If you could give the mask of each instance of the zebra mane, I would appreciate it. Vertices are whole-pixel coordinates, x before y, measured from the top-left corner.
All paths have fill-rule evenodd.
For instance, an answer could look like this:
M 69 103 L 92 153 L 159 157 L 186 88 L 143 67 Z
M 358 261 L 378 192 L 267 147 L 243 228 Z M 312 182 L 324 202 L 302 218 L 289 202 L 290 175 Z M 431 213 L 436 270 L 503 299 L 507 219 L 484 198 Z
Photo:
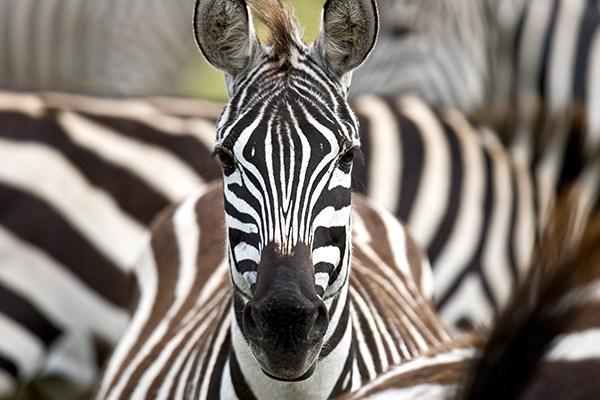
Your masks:
M 269 31 L 270 34 L 265 44 L 273 46 L 274 55 L 281 57 L 289 56 L 293 53 L 293 49 L 295 45 L 302 42 L 299 25 L 293 10 L 289 3 L 284 3 L 280 0 L 248 0 L 248 3 L 253 13 L 265 26 Z
M 467 380 L 466 390 L 460 395 L 460 399 L 493 399 L 520 398 L 529 388 L 541 364 L 558 337 L 584 321 L 588 324 L 593 322 L 585 311 L 590 302 L 595 303 L 594 297 L 600 286 L 600 217 L 597 212 L 580 231 L 576 221 L 576 201 L 570 196 L 562 196 L 549 224 L 538 243 L 528 275 L 515 292 L 511 302 L 497 319 L 480 359 L 474 366 Z M 593 305 L 591 310 L 598 310 Z

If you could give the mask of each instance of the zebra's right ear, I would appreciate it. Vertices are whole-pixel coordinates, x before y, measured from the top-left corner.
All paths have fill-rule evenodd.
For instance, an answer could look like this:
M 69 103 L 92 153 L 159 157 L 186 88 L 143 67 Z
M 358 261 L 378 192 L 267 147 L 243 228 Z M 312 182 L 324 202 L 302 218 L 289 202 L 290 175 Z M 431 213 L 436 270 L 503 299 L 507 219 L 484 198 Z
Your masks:
M 247 67 L 251 60 L 253 52 L 260 45 L 254 31 L 250 14 L 245 0 L 196 0 L 194 16 L 194 30 L 196 41 L 207 61 L 215 67 L 233 76 L 237 75 Z
M 375 0 L 327 0 L 324 6 L 321 32 L 316 42 L 316 48 L 329 67 L 338 77 L 342 78 L 351 72 L 365 61 L 375 44 L 379 26 L 377 6 Z

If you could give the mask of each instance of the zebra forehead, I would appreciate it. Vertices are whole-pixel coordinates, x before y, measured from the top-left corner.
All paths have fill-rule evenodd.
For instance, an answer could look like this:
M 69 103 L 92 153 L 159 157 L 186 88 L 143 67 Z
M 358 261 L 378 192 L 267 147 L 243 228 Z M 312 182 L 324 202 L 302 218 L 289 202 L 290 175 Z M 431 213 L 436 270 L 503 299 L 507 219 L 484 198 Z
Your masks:
M 340 147 L 347 148 L 359 145 L 358 126 L 356 118 L 345 101 L 339 102 L 335 99 L 320 96 L 317 92 L 303 93 L 293 88 L 286 88 L 275 92 L 267 98 L 245 99 L 246 104 L 242 105 L 232 101 L 224 114 L 219 124 L 217 141 L 219 146 L 230 148 L 241 138 L 246 138 L 244 142 L 251 143 L 259 138 L 264 138 L 267 132 L 272 139 L 276 139 L 280 137 L 289 138 L 304 136 L 312 143 L 311 138 L 316 139 L 324 137 L 330 141 L 336 141 Z

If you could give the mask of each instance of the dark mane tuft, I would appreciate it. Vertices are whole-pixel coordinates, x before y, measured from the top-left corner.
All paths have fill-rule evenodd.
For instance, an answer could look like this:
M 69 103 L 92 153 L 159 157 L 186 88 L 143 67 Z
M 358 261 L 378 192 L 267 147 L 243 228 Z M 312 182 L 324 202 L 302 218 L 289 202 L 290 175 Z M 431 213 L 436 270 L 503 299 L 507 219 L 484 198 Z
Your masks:
M 484 348 L 480 361 L 474 366 L 464 391 L 458 397 L 464 400 L 521 398 L 531 388 L 532 380 L 555 339 L 565 332 L 581 317 L 582 308 L 577 305 L 587 301 L 585 292 L 578 290 L 587 286 L 600 284 L 600 216 L 594 213 L 581 227 L 576 222 L 577 204 L 570 194 L 559 199 L 549 224 L 538 243 L 529 273 L 513 294 L 512 301 L 496 320 L 495 325 Z M 563 371 L 563 380 L 572 378 L 567 371 Z M 588 393 L 590 388 L 580 388 Z M 597 384 L 591 381 L 589 387 Z
M 300 35 L 297 21 L 294 12 L 290 5 L 279 0 L 248 0 L 248 3 L 254 14 L 270 31 L 270 35 L 268 43 L 273 46 L 275 54 L 279 56 L 289 55 L 295 43 L 300 40 Z

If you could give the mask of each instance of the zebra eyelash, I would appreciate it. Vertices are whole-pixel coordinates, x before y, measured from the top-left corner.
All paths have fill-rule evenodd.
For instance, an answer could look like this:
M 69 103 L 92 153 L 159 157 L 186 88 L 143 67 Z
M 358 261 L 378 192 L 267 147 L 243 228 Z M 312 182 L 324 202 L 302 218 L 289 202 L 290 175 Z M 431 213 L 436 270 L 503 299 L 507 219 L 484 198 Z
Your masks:
M 346 172 L 350 172 L 350 168 L 351 168 L 358 154 L 360 156 L 360 146 L 353 146 L 340 152 L 338 159 L 338 166 L 342 171 Z
M 355 146 L 348 149 L 342 151 L 339 156 L 339 161 L 340 165 L 351 165 L 353 162 L 357 152 L 358 152 L 358 148 L 359 147 Z

